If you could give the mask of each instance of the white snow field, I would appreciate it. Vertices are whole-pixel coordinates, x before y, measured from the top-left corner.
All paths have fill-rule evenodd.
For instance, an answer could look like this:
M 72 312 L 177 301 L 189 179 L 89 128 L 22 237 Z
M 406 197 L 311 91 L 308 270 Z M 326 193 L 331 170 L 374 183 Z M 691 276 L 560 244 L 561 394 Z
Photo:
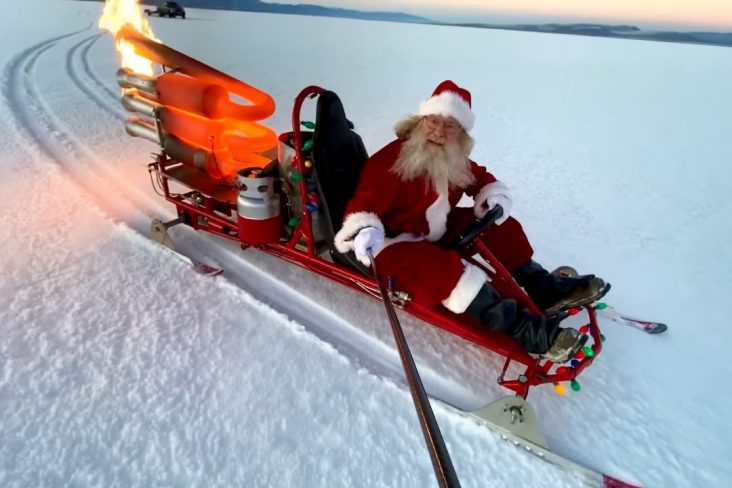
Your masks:
M 0 421 L 0 487 L 90 486 L 421 487 L 437 484 L 381 304 L 265 254 L 182 228 L 173 232 L 185 252 L 225 268 L 224 275 L 205 279 L 145 236 L 152 217 L 173 218 L 174 210 L 152 191 L 146 166 L 156 146 L 125 135 L 115 76 L 119 63 L 111 37 L 96 27 L 102 4 L 93 2 L 6 2 L 0 28 L 2 95 L 0 106 Z M 549 387 L 535 388 L 528 397 L 555 452 L 627 481 L 651 487 L 732 487 L 732 443 L 729 347 L 732 277 L 732 198 L 732 139 L 730 135 L 732 48 L 305 17 L 188 9 L 188 19 L 152 19 L 155 34 L 168 45 L 270 93 L 278 103 L 277 113 L 265 123 L 279 132 L 289 130 L 292 102 L 301 88 L 314 83 L 337 92 L 371 153 L 391 139 L 393 122 L 413 112 L 441 80 L 450 78 L 472 91 L 477 144 L 472 156 L 514 189 L 515 212 L 535 244 L 536 259 L 550 269 L 564 263 L 599 275 L 614 284 L 606 301 L 627 313 L 669 323 L 670 331 L 654 337 L 603 319 L 606 341 L 602 356 L 580 377 L 582 392 L 559 396 Z M 521 451 L 438 402 L 432 403 L 463 487 L 579 487 L 581 479 Z M 464 409 L 473 409 L 509 393 L 496 384 L 501 357 L 402 314 L 402 323 L 429 394 Z

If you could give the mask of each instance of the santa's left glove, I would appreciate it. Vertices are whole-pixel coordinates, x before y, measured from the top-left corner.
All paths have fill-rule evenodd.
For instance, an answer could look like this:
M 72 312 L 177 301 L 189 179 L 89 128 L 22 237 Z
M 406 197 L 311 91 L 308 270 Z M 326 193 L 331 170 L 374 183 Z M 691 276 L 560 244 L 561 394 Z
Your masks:
M 489 210 L 492 210 L 496 205 L 500 205 L 503 210 L 502 216 L 495 221 L 495 225 L 500 225 L 508 219 L 513 204 L 508 187 L 503 183 L 498 180 L 483 187 L 474 199 L 474 213 L 477 218 L 481 218 L 485 216 Z
M 382 230 L 372 227 L 367 227 L 360 230 L 353 240 L 354 252 L 357 259 L 366 266 L 370 266 L 370 260 L 368 256 L 368 251 L 370 251 L 375 257 L 384 245 L 384 233 Z

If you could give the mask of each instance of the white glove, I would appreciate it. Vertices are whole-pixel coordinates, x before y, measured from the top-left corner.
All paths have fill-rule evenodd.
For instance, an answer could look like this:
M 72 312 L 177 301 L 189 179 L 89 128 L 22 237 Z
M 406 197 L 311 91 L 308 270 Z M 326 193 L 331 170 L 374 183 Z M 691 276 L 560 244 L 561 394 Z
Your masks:
M 496 181 L 485 186 L 475 197 L 474 211 L 476 218 L 482 218 L 497 205 L 501 206 L 503 210 L 502 216 L 495 221 L 495 225 L 500 225 L 508 219 L 513 204 L 508 187 L 500 181 Z
M 385 238 L 384 233 L 382 230 L 372 227 L 365 227 L 358 232 L 353 241 L 355 256 L 360 262 L 366 266 L 370 266 L 371 262 L 368 256 L 369 249 L 375 257 L 383 247 Z

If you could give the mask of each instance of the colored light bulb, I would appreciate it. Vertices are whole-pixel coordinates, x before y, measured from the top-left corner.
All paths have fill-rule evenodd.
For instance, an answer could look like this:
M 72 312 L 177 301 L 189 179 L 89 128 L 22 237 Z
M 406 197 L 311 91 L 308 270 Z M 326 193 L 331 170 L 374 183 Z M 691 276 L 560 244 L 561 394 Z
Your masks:
M 572 390 L 576 392 L 579 392 L 581 389 L 581 387 L 578 381 L 576 380 L 572 380 L 570 384 Z
M 310 121 L 302 121 L 301 124 L 308 129 L 312 130 L 315 129 L 316 125 L 314 122 Z
M 600 302 L 602 303 L 597 303 L 594 307 L 595 309 L 600 310 L 606 309 L 609 306 L 605 303 Z
M 314 140 L 310 139 L 303 144 L 302 150 L 304 151 L 308 151 L 312 149 L 313 145 L 313 141 Z
M 601 341 L 601 342 L 605 342 L 606 341 L 606 337 L 602 334 L 600 335 Z
M 311 168 L 313 165 L 312 161 L 311 160 L 307 160 L 304 162 L 304 166 L 307 168 Z
M 578 308 L 571 308 L 573 309 L 569 309 L 567 312 L 570 316 L 577 315 L 580 311 L 580 309 Z
M 577 359 L 572 359 L 570 362 L 570 364 L 573 368 L 578 366 L 580 361 Z
M 592 348 L 589 346 L 584 346 L 582 349 L 583 352 L 585 356 L 590 357 L 590 358 L 594 356 L 594 352 Z
M 554 391 L 558 394 L 562 396 L 566 395 L 566 389 L 563 384 L 559 383 L 554 383 Z
M 589 331 L 589 327 L 588 325 L 584 325 L 579 328 L 579 332 L 583 334 L 587 334 Z

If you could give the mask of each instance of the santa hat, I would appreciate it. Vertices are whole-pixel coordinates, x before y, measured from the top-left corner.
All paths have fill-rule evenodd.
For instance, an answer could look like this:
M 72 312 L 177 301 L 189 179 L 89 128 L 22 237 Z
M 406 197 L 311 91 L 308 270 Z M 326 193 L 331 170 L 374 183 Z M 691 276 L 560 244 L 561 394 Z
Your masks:
M 466 131 L 472 130 L 475 116 L 471 110 L 471 95 L 469 91 L 460 87 L 450 80 L 445 80 L 438 85 L 434 91 L 431 97 L 421 103 L 418 114 L 419 116 L 436 115 L 447 117 L 452 117 L 458 121 Z

